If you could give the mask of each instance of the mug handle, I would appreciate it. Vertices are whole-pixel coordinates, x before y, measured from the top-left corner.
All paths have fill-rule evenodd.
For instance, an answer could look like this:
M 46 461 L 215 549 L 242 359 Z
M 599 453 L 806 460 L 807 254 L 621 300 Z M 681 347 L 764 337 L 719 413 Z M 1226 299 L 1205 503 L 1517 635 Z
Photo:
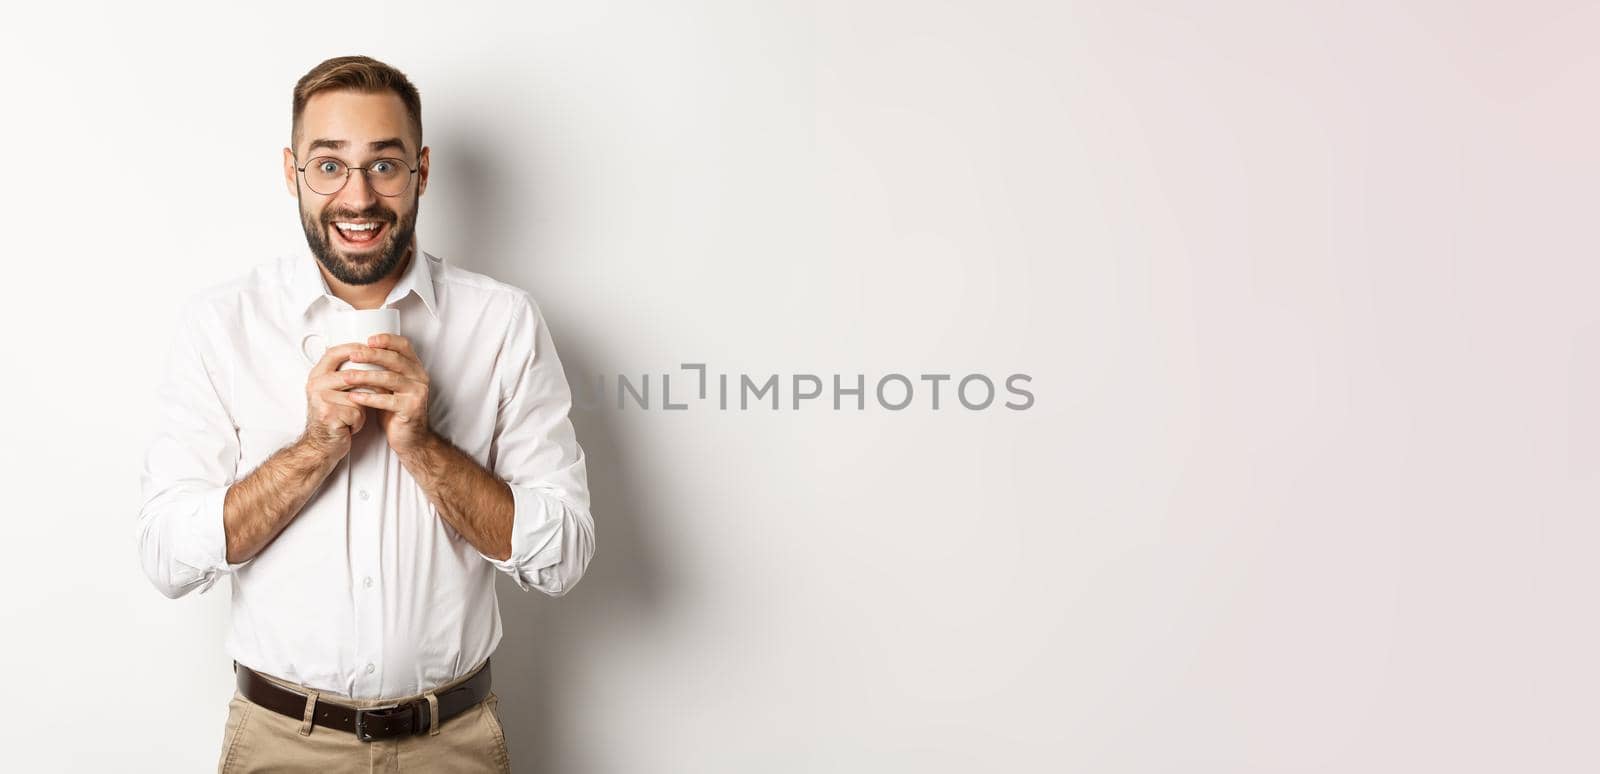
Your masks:
M 320 360 L 320 356 L 314 357 L 305 349 L 308 340 L 314 337 L 319 338 L 325 338 L 322 333 L 315 332 L 311 332 L 302 337 L 300 344 L 300 349 L 304 357 L 309 365 L 314 366 Z

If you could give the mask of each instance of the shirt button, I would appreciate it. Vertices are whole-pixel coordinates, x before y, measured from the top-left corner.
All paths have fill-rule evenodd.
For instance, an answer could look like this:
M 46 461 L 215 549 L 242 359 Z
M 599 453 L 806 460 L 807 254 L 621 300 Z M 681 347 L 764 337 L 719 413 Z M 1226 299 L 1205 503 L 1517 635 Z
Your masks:
M 369 500 L 369 495 L 367 490 L 363 489 L 359 491 L 359 495 L 362 500 Z
M 374 584 L 372 578 L 369 576 L 365 577 L 363 582 L 365 587 L 370 587 Z
M 368 663 L 366 666 L 366 672 L 370 674 L 374 672 L 375 668 L 375 665 Z

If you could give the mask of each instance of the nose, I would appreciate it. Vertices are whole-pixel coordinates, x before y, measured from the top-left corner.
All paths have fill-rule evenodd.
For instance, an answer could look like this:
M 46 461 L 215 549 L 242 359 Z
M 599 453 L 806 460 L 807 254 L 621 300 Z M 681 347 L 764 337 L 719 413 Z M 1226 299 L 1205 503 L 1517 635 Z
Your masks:
M 377 195 L 372 189 L 367 179 L 365 170 L 358 170 L 352 169 L 344 186 L 338 193 L 338 199 L 357 213 L 363 211 L 373 204 L 377 199 Z

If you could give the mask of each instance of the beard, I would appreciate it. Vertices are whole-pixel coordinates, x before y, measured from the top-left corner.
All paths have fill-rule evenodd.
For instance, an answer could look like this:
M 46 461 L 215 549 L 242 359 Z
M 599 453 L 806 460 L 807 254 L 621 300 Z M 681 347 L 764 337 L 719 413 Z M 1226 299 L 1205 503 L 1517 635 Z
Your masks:
M 361 211 L 326 207 L 319 215 L 302 211 L 302 223 L 309 248 L 321 265 L 338 280 L 351 285 L 366 285 L 380 281 L 394 271 L 406 254 L 413 240 L 419 194 L 414 194 L 413 206 L 405 218 L 398 218 L 394 212 L 378 202 Z M 351 253 L 331 242 L 334 221 L 362 219 L 386 223 L 383 237 L 372 244 Z

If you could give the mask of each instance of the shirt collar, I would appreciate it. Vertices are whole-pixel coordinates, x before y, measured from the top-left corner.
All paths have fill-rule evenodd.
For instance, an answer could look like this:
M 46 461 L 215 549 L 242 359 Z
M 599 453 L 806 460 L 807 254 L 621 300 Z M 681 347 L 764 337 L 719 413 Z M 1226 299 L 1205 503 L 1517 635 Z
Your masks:
M 411 258 L 406 268 L 384 301 L 383 306 L 390 306 L 414 292 L 436 321 L 438 317 L 433 274 L 430 264 L 432 258 L 421 250 L 418 242 L 414 238 Z M 311 306 L 319 299 L 325 297 L 335 298 L 322 273 L 316 258 L 308 249 L 296 259 L 291 278 L 290 289 L 294 310 L 303 316 L 309 313 Z

